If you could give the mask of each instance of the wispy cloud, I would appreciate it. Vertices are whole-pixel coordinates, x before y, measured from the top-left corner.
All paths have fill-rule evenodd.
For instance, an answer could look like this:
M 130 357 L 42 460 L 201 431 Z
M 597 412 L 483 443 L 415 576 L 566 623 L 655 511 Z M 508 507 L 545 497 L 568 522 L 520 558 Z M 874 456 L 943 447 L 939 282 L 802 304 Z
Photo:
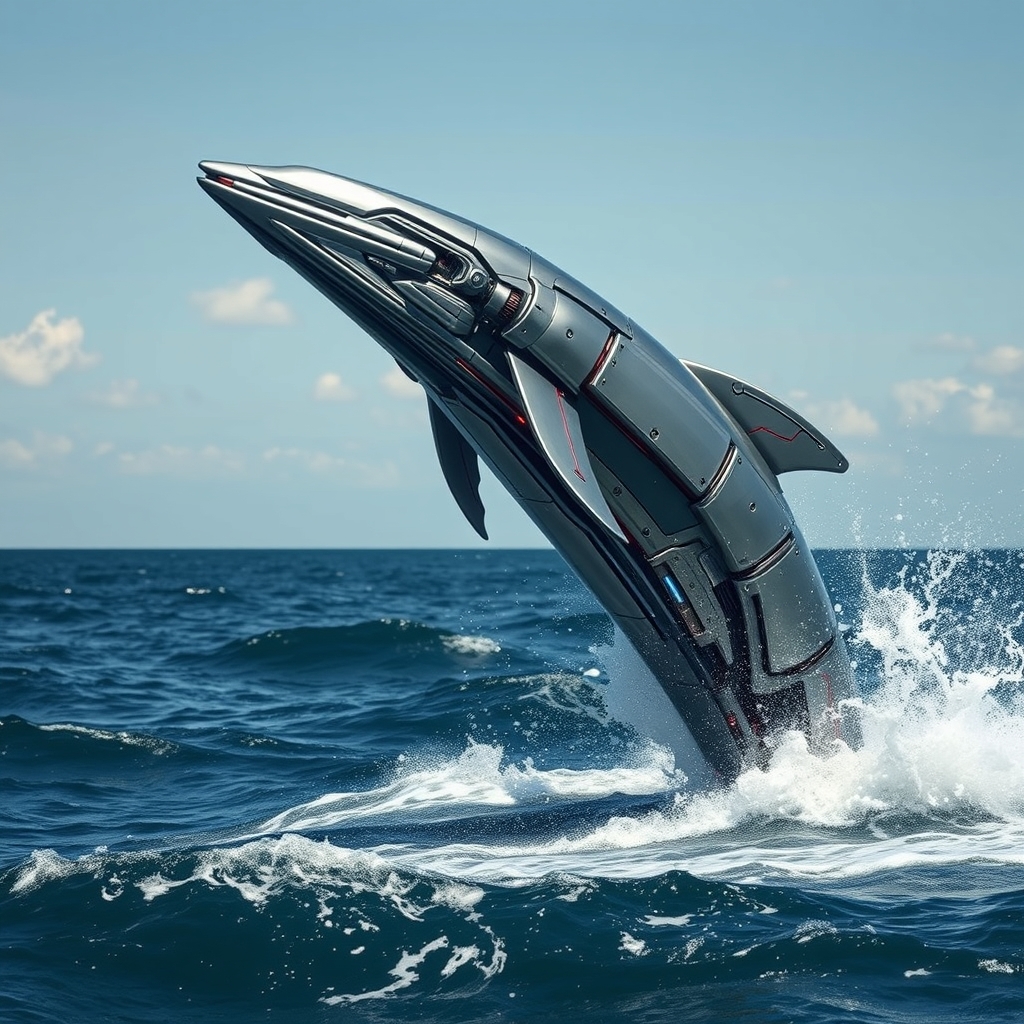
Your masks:
M 981 372 L 998 376 L 1008 376 L 1024 370 L 1024 349 L 1008 345 L 999 346 L 977 356 L 973 361 L 972 366 Z
M 271 297 L 275 285 L 267 278 L 254 278 L 238 283 L 195 293 L 190 298 L 208 322 L 238 325 L 260 325 L 279 326 L 291 323 L 293 319 L 291 311 L 285 303 Z
M 423 389 L 418 383 L 410 379 L 399 366 L 395 365 L 380 378 L 380 382 L 388 393 L 396 397 L 404 399 L 417 399 L 423 395 Z
M 39 312 L 32 320 L 25 331 L 0 338 L 0 372 L 21 385 L 37 387 L 49 384 L 56 374 L 71 367 L 83 369 L 95 364 L 100 357 L 94 353 L 87 353 L 82 350 L 84 331 L 80 321 L 75 317 L 61 319 L 54 324 L 55 309 Z
M 368 488 L 389 488 L 398 485 L 399 477 L 397 468 L 390 460 L 379 464 L 372 464 L 320 451 L 291 447 L 275 446 L 264 451 L 263 457 L 266 462 L 297 466 L 309 472 L 320 475 L 337 475 L 353 485 Z
M 1024 406 L 1019 401 L 999 395 L 990 383 L 969 384 L 953 376 L 939 379 L 924 378 L 901 382 L 894 386 L 893 393 L 899 405 L 902 422 L 907 426 L 929 425 L 934 427 L 958 430 L 977 436 L 1024 437 Z
M 341 402 L 353 400 L 356 396 L 356 392 L 344 382 L 339 374 L 331 372 L 327 372 L 318 377 L 314 385 L 313 393 L 316 400 L 321 401 L 328 401 Z
M 840 399 L 806 403 L 801 406 L 801 410 L 813 422 L 831 436 L 854 438 L 869 438 L 877 436 L 880 431 L 879 423 L 871 412 L 858 406 L 853 400 L 845 397 Z
M 36 431 L 31 442 L 26 444 L 16 439 L 0 439 L 0 465 L 10 468 L 31 468 L 43 462 L 59 459 L 69 454 L 74 449 L 70 439 L 61 435 L 50 435 Z
M 994 388 L 989 385 L 980 385 L 970 391 L 970 400 L 966 404 L 966 415 L 971 433 L 976 435 L 1006 437 L 1024 437 L 1024 408 L 1019 401 L 997 396 Z
M 160 396 L 154 392 L 142 392 L 140 382 L 136 379 L 131 378 L 122 380 L 114 380 L 105 391 L 90 394 L 90 401 L 112 408 L 120 409 L 155 405 L 160 402 Z
M 906 425 L 932 420 L 942 412 L 951 397 L 968 390 L 968 386 L 955 377 L 946 377 L 941 379 L 927 378 L 913 379 L 897 383 L 893 388 L 893 394 L 900 408 L 900 417 Z
M 166 475 L 188 477 L 206 477 L 240 473 L 245 467 L 244 457 L 239 454 L 212 444 L 197 448 L 165 444 L 138 452 L 122 452 L 117 455 L 117 465 L 120 472 L 131 475 Z M 109 448 L 101 452 L 97 449 L 97 454 L 108 454 Z

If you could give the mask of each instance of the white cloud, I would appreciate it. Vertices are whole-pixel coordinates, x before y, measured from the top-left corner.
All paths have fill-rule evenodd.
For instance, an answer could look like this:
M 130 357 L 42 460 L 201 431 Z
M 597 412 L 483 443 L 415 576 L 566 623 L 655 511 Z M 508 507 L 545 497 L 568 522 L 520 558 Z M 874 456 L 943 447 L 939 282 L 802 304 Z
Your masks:
M 968 390 L 967 385 L 952 376 L 940 379 L 923 378 L 899 382 L 893 387 L 893 393 L 899 403 L 901 419 L 908 425 L 917 420 L 929 420 L 935 418 L 943 409 L 951 397 Z
M 41 462 L 64 457 L 74 449 L 70 439 L 61 435 L 48 435 L 40 432 L 36 432 L 31 443 L 27 445 L 16 439 L 0 439 L 0 464 L 10 468 L 27 468 L 37 465 Z
M 338 475 L 357 486 L 368 488 L 387 488 L 396 486 L 399 478 L 397 467 L 390 461 L 375 465 L 323 452 L 299 448 L 275 446 L 264 451 L 263 457 L 266 462 L 297 465 L 312 473 L 320 475 Z
M 876 419 L 868 410 L 860 408 L 849 397 L 806 405 L 806 414 L 809 419 L 831 436 L 867 438 L 877 436 L 879 432 L 879 425 Z
M 934 425 L 946 425 L 979 436 L 1024 437 L 1024 407 L 1017 401 L 999 397 L 992 385 L 985 383 L 969 385 L 954 377 L 938 379 L 920 379 L 901 382 L 894 386 L 893 392 L 900 406 L 901 416 L 906 426 L 912 426 L 922 421 Z
M 262 325 L 279 326 L 291 323 L 293 318 L 290 308 L 279 300 L 270 297 L 275 287 L 269 278 L 254 278 L 235 284 L 194 293 L 191 298 L 206 320 L 216 323 L 248 325 Z
M 102 457 L 114 451 L 115 445 L 109 441 L 105 441 L 96 444 L 93 450 L 93 455 L 97 457 Z
M 423 393 L 422 387 L 406 375 L 399 366 L 395 365 L 380 378 L 380 382 L 391 395 L 404 399 L 413 399 L 421 397 Z
M 1018 372 L 1024 368 L 1024 349 L 1008 345 L 1003 345 L 995 348 L 986 353 L 977 356 L 972 363 L 975 368 L 984 372 L 1000 376 L 1010 375 Z
M 246 464 L 244 458 L 237 453 L 212 445 L 194 449 L 188 447 L 165 444 L 139 452 L 123 452 L 118 455 L 117 462 L 120 472 L 131 475 L 167 475 L 191 477 L 200 476 L 216 476 L 241 472 Z
M 92 401 L 113 408 L 126 408 L 146 406 L 158 404 L 160 400 L 160 396 L 154 393 L 145 393 L 141 391 L 140 382 L 136 379 L 131 378 L 122 380 L 113 380 L 106 391 L 98 393 L 93 393 L 90 397 Z
M 96 354 L 83 352 L 81 347 L 84 336 L 82 325 L 76 317 L 65 318 L 55 323 L 51 322 L 56 310 L 51 309 L 40 312 L 34 317 L 25 331 L 0 338 L 0 372 L 18 383 L 28 386 L 48 385 L 56 374 L 72 366 L 83 369 L 94 364 L 100 358 Z
M 1011 437 L 1024 436 L 1024 410 L 1017 402 L 997 397 L 993 388 L 985 383 L 969 391 L 971 399 L 966 406 L 966 413 L 970 431 L 974 435 Z
M 316 380 L 313 391 L 314 398 L 320 401 L 350 401 L 356 397 L 356 392 L 348 385 L 342 379 L 337 373 L 328 372 L 323 374 Z

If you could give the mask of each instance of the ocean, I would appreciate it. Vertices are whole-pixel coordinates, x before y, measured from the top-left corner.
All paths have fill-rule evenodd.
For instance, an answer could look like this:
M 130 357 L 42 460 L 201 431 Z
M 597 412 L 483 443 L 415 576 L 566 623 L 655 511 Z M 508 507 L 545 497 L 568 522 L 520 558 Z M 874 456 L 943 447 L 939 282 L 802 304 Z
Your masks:
M 697 771 L 612 711 L 645 669 L 554 551 L 131 551 L 5 551 L 0 554 L 0 1019 L 6 1022 L 505 1021 L 995 1022 L 1024 1020 L 1024 561 L 1021 551 L 820 551 L 816 554 L 853 654 L 862 695 L 865 747 L 817 760 L 796 734 L 777 736 L 770 768 L 748 770 L 729 788 L 700 788 Z

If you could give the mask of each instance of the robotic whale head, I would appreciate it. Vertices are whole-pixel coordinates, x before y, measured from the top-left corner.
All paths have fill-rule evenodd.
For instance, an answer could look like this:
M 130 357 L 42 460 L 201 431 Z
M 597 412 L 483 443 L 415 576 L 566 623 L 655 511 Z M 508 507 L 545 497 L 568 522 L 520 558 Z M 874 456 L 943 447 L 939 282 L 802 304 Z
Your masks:
M 825 587 L 778 484 L 779 473 L 804 469 L 844 472 L 848 463 L 823 433 L 779 400 L 733 376 L 677 359 L 621 312 L 564 272 L 508 238 L 430 206 L 356 181 L 314 169 L 202 162 L 199 185 L 267 249 L 290 265 L 376 339 L 427 393 L 435 444 L 448 487 L 471 525 L 486 538 L 477 459 L 484 461 L 585 582 L 643 657 L 716 775 L 728 782 L 747 764 L 764 763 L 777 730 L 799 727 L 817 752 L 861 742 L 851 667 Z

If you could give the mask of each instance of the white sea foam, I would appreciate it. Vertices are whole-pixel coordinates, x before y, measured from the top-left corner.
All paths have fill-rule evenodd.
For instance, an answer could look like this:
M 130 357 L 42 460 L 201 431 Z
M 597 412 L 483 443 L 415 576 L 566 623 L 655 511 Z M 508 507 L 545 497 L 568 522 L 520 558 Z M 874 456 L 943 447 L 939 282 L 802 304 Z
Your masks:
M 621 932 L 619 949 L 636 957 L 647 955 L 650 951 L 645 941 L 633 936 L 628 932 Z
M 990 973 L 996 973 L 1013 974 L 1020 969 L 1011 964 L 994 959 L 983 959 L 978 962 L 979 968 Z
M 498 643 L 488 637 L 469 635 L 452 635 L 442 638 L 442 644 L 450 652 L 463 655 L 487 655 L 501 652 L 501 648 Z
M 64 732 L 87 737 L 104 742 L 116 742 L 126 746 L 141 747 L 159 756 L 175 750 L 174 744 L 152 737 L 121 731 L 116 732 L 67 723 L 54 723 L 39 726 L 40 730 L 47 732 Z
M 52 849 L 34 850 L 28 860 L 20 866 L 11 886 L 11 893 L 29 892 L 51 881 L 58 881 L 85 872 L 93 873 L 101 870 L 104 863 L 103 855 L 97 854 L 87 855 L 75 860 L 64 858 Z
M 355 820 L 397 814 L 422 820 L 441 820 L 463 816 L 475 809 L 511 807 L 558 798 L 569 800 L 596 799 L 616 794 L 647 795 L 670 792 L 686 780 L 674 770 L 670 753 L 653 746 L 637 756 L 634 763 L 611 769 L 539 769 L 528 759 L 521 764 L 504 763 L 503 747 L 471 741 L 459 757 L 416 768 L 407 765 L 391 784 L 368 791 L 330 794 L 287 810 L 263 823 L 256 834 L 327 830 Z

